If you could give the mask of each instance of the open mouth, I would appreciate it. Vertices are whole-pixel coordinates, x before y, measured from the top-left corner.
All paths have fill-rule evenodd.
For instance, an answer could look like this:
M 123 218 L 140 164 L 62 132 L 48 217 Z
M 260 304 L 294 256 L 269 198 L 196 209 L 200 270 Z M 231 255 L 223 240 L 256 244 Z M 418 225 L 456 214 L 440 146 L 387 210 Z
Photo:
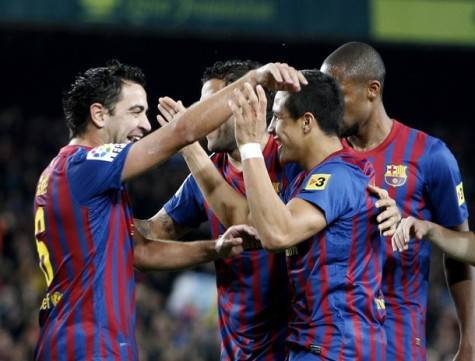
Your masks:
M 132 136 L 128 136 L 127 138 L 129 142 L 129 143 L 133 143 L 139 141 L 142 137 L 143 136 L 135 135 L 130 135 Z

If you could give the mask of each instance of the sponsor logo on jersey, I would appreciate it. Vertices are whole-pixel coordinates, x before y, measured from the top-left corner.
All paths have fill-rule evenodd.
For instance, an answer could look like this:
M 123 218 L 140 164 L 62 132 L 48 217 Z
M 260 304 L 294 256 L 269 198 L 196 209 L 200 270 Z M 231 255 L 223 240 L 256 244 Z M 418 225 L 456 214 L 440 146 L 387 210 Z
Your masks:
M 460 206 L 464 204 L 465 202 L 464 192 L 463 188 L 463 184 L 461 181 L 456 187 L 456 192 L 458 201 L 458 205 Z
M 307 190 L 324 190 L 326 187 L 328 183 L 331 176 L 331 174 L 315 174 L 313 175 L 312 175 L 304 189 Z
M 384 179 L 387 184 L 393 187 L 398 187 L 402 186 L 406 183 L 407 179 L 407 166 L 403 165 L 399 165 L 389 164 L 391 165 L 386 165 L 386 172 L 384 175 Z
M 298 255 L 299 251 L 298 253 L 298 248 L 296 246 L 292 246 L 294 247 L 287 248 L 285 251 L 286 256 L 289 257 L 293 256 Z
M 126 144 L 105 144 L 94 148 L 87 153 L 87 160 L 97 160 L 109 162 L 112 162 L 117 156 L 126 146 Z
M 47 191 L 49 177 L 50 173 L 50 172 L 48 168 L 41 176 L 38 182 L 36 192 L 36 196 L 40 196 L 46 193 Z
M 47 310 L 57 305 L 61 300 L 63 296 L 63 295 L 60 291 L 56 291 L 50 295 L 49 291 L 44 298 L 41 305 L 41 310 Z

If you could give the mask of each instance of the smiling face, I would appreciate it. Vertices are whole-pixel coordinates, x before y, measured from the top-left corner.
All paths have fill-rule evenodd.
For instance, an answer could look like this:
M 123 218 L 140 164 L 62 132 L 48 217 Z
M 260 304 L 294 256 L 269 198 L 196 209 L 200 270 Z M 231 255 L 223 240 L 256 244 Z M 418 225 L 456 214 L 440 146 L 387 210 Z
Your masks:
M 273 117 L 267 131 L 272 135 L 279 146 L 279 158 L 282 163 L 299 161 L 299 146 L 303 134 L 301 122 L 291 117 L 286 107 L 286 103 L 290 93 L 283 91 L 278 91 L 275 96 L 272 111 L 273 109 Z
M 206 136 L 208 144 L 208 149 L 212 152 L 225 152 L 230 153 L 237 148 L 235 137 L 234 124 L 234 117 L 230 117 L 225 123 Z M 226 86 L 225 80 L 215 79 L 210 79 L 203 84 L 201 95 L 201 100 L 208 98 Z
M 107 136 L 106 143 L 128 143 L 136 141 L 140 139 L 152 130 L 146 114 L 148 107 L 146 93 L 143 87 L 136 83 L 124 81 L 122 87 L 120 96 L 112 111 L 106 112 L 104 122 L 104 130 Z

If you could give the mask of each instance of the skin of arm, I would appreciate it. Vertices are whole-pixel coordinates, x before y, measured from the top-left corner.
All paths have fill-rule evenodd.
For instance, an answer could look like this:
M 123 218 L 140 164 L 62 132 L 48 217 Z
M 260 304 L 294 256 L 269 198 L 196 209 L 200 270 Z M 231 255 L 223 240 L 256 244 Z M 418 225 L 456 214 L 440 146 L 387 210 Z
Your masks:
M 255 230 L 245 225 L 241 225 L 228 228 L 219 240 L 194 241 L 190 242 L 180 242 L 168 240 L 154 239 L 150 239 L 144 236 L 144 234 L 151 235 L 150 227 L 151 223 L 147 220 L 140 220 L 136 219 L 135 224 L 137 232 L 134 232 L 134 266 L 138 269 L 143 271 L 148 270 L 179 270 L 188 267 L 194 266 L 221 258 L 231 257 L 240 254 L 243 250 L 243 246 L 244 238 L 255 240 L 256 234 Z
M 459 348 L 457 353 L 454 358 L 455 361 L 475 360 L 475 286 L 474 282 L 475 276 L 475 271 L 473 267 L 467 264 L 456 260 L 444 254 L 444 260 L 446 279 L 452 297 L 455 305 L 459 321 L 460 339 Z M 468 221 L 466 221 L 462 224 L 453 228 L 456 231 L 469 232 Z
M 467 222 L 453 229 L 448 229 L 431 222 L 408 217 L 402 220 L 392 240 L 394 250 L 402 251 L 408 249 L 407 245 L 411 238 L 426 239 L 438 246 L 444 253 L 444 263 L 447 283 L 456 307 L 461 335 L 459 349 L 454 359 L 458 361 L 473 360 L 475 349 L 474 343 L 475 327 L 475 301 L 475 288 L 473 282 L 474 269 L 463 261 L 475 265 L 475 236 L 473 232 L 469 232 Z
M 258 233 L 264 248 L 271 251 L 276 251 L 291 247 L 309 238 L 323 229 L 326 225 L 326 220 L 324 215 L 318 208 L 303 200 L 294 197 L 286 206 L 276 193 L 269 177 L 265 164 L 264 159 L 261 157 L 242 160 L 245 185 L 247 192 L 247 200 L 250 212 L 250 216 Z M 245 87 L 246 97 L 236 91 L 236 99 L 228 103 L 235 117 L 236 131 L 235 130 L 237 145 L 259 142 L 259 123 L 265 122 L 266 98 L 263 88 L 258 86 L 256 94 L 250 85 Z
M 271 89 L 283 89 L 295 91 L 300 90 L 300 84 L 306 84 L 306 80 L 302 74 L 286 64 L 272 63 L 249 72 L 241 78 L 225 87 L 210 97 L 194 104 L 184 112 L 179 114 L 176 120 L 155 131 L 132 145 L 127 157 L 122 174 L 122 181 L 127 180 L 145 171 L 168 158 L 183 147 L 201 138 L 218 127 L 231 116 L 231 111 L 227 105 L 227 101 L 236 89 L 240 89 L 246 84 L 258 85 L 262 84 Z

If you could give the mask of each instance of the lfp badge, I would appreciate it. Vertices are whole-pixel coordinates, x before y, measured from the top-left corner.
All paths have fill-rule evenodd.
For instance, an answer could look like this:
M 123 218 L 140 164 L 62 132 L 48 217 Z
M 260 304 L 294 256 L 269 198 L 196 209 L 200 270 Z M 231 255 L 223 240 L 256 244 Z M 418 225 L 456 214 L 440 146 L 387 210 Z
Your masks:
M 396 165 L 390 164 L 392 165 L 386 165 L 386 172 L 384 175 L 385 182 L 389 185 L 395 187 L 399 187 L 405 184 L 407 179 L 407 174 L 406 172 L 407 166 L 403 165 Z

